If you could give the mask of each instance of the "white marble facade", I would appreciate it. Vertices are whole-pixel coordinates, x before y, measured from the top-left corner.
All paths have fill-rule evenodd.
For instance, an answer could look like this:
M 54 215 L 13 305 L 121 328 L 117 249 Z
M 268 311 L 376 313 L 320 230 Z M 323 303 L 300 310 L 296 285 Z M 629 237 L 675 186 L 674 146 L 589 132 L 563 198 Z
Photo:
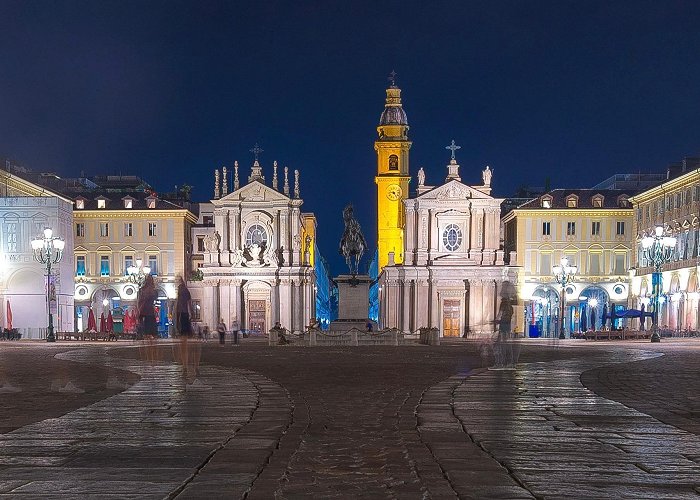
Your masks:
M 24 339 L 34 339 L 45 338 L 48 321 L 46 290 L 46 267 L 35 260 L 31 246 L 31 240 L 43 235 L 44 228 L 51 228 L 54 235 L 65 240 L 65 249 L 62 260 L 52 270 L 56 293 L 51 305 L 56 332 L 72 331 L 74 320 L 73 314 L 74 294 L 74 269 L 72 221 L 72 203 L 68 200 L 3 171 L 5 196 L 0 197 L 0 217 L 1 221 L 0 242 L 2 249 L 0 253 L 0 313 L 2 327 L 7 327 L 6 310 L 9 301 L 12 313 L 12 326 L 18 329 Z
M 418 174 L 417 196 L 404 201 L 405 210 L 404 247 L 405 262 L 401 265 L 392 265 L 392 257 L 380 276 L 380 323 L 383 328 L 397 328 L 406 333 L 416 332 L 420 327 L 438 327 L 442 336 L 479 336 L 489 334 L 497 330 L 496 320 L 503 297 L 515 300 L 516 269 L 504 264 L 504 255 L 500 245 L 500 205 L 503 200 L 492 197 L 490 184 L 492 172 L 488 167 L 482 174 L 483 186 L 469 186 L 462 183 L 459 174 L 459 166 L 453 158 L 448 167 L 448 175 L 444 184 L 436 187 L 425 185 L 425 172 L 421 169 Z
M 201 302 L 201 322 L 211 328 L 216 326 L 218 318 L 222 318 L 229 328 L 235 319 L 243 330 L 266 332 L 277 323 L 293 332 L 301 332 L 315 317 L 315 276 L 310 257 L 313 229 L 303 226 L 314 222 L 312 215 L 300 213 L 303 200 L 299 198 L 298 172 L 295 172 L 295 185 L 291 195 L 286 168 L 282 192 L 278 190 L 276 166 L 271 187 L 265 184 L 262 168 L 256 159 L 248 184 L 238 188 L 238 167 L 232 193 L 227 193 L 225 172 L 221 197 L 217 185 L 212 203 L 214 207 L 214 231 L 204 239 L 203 281 L 192 286 L 193 297 Z

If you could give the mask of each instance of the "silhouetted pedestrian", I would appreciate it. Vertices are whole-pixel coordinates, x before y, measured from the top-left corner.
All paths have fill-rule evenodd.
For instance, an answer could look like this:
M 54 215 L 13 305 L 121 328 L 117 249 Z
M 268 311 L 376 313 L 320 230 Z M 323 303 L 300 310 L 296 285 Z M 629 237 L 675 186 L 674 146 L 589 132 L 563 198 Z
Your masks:
M 220 345 L 225 345 L 226 326 L 224 321 L 222 317 L 217 326 L 217 330 L 219 337 L 219 341 Z

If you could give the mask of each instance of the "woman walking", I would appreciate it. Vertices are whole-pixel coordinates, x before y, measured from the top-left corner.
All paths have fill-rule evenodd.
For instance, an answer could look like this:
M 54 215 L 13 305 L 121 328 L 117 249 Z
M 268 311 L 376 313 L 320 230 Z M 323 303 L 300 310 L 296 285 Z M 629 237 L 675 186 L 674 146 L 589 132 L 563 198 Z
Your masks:
M 158 334 L 154 303 L 158 299 L 158 294 L 153 277 L 152 275 L 147 275 L 137 297 L 137 304 L 139 320 L 139 337 L 143 338 L 145 346 L 144 348 L 145 360 L 152 363 L 156 361 L 156 349 L 155 345 Z
M 194 333 L 191 322 L 191 295 L 181 275 L 178 279 L 178 289 L 176 307 L 177 323 L 180 345 L 180 360 L 183 366 L 183 371 L 185 376 L 196 377 L 201 352 L 198 344 L 190 345 L 195 342 Z

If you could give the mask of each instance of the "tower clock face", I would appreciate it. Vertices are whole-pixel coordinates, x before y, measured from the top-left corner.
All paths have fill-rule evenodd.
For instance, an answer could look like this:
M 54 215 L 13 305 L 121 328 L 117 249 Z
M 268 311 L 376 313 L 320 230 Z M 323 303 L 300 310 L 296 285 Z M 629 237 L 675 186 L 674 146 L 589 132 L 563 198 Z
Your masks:
M 386 195 L 388 199 L 394 201 L 398 200 L 401 196 L 402 194 L 402 190 L 400 186 L 396 184 L 392 184 L 387 187 L 386 191 Z

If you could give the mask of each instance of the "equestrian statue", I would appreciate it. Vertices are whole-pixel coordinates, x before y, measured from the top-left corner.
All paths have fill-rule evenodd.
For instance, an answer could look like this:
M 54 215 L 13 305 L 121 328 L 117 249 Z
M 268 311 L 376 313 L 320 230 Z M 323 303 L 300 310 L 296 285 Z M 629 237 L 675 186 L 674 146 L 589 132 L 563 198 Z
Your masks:
M 367 243 L 363 235 L 358 221 L 354 218 L 352 204 L 345 206 L 343 213 L 343 217 L 345 228 L 340 242 L 339 253 L 344 256 L 352 276 L 358 275 L 359 264 L 364 252 L 367 247 Z

